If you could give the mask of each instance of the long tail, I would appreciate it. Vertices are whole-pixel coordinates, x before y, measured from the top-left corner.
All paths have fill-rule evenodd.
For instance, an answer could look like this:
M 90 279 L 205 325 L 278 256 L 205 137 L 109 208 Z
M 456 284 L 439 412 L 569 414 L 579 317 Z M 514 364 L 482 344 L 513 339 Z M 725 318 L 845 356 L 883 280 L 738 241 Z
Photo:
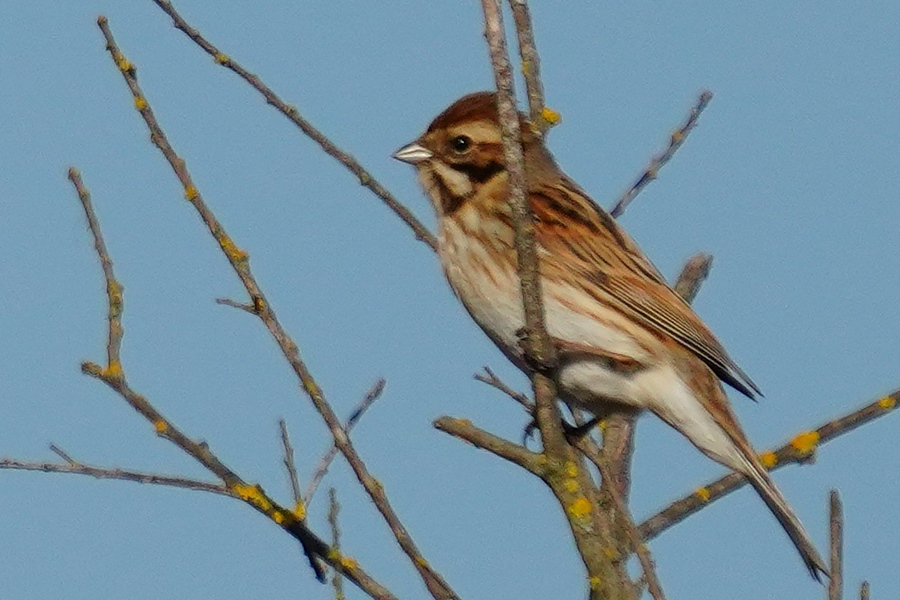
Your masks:
M 746 476 L 748 481 L 760 496 L 779 522 L 799 552 L 812 577 L 821 583 L 821 575 L 829 576 L 828 568 L 803 527 L 799 519 L 777 487 L 767 471 L 757 462 Z

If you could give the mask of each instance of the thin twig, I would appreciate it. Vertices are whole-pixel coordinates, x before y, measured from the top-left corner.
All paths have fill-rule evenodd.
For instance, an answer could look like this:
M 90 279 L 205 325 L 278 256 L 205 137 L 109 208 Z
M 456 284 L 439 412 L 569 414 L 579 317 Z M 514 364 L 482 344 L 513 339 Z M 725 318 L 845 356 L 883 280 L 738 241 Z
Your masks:
M 435 420 L 433 424 L 435 428 L 469 443 L 476 447 L 487 451 L 497 456 L 515 464 L 539 476 L 544 476 L 547 463 L 540 454 L 534 452 L 522 446 L 473 425 L 470 420 L 443 416 Z
M 540 59 L 537 50 L 533 30 L 532 22 L 527 0 L 509 0 L 515 26 L 521 62 L 521 66 L 526 86 L 531 124 L 535 126 L 541 135 L 558 121 L 558 116 L 554 111 L 545 110 L 544 92 L 540 72 Z
M 832 420 L 815 429 L 798 434 L 789 442 L 773 451 L 763 453 L 761 457 L 763 464 L 770 470 L 775 470 L 787 465 L 808 463 L 812 458 L 817 448 L 832 440 L 893 411 L 900 400 L 900 388 L 886 396 L 857 410 Z M 638 526 L 644 540 L 649 540 L 713 502 L 746 484 L 746 480 L 735 472 L 703 486 L 692 493 L 676 501 L 647 519 Z
M 344 425 L 344 431 L 348 435 L 372 404 L 381 396 L 386 382 L 383 378 L 379 378 L 354 409 Z M 322 457 L 308 485 L 306 492 L 303 496 L 304 502 L 309 506 L 317 489 L 322 480 L 327 473 L 338 451 L 337 446 L 333 443 Z
M 257 315 L 257 310 L 255 306 L 251 304 L 239 302 L 231 299 L 225 298 L 217 298 L 215 303 L 222 305 L 227 306 L 241 310 L 253 315 Z
M 263 96 L 267 102 L 291 121 L 306 135 L 320 146 L 324 152 L 338 161 L 358 179 L 361 185 L 367 188 L 386 204 L 395 214 L 409 226 L 417 239 L 424 242 L 435 251 L 437 247 L 436 240 L 432 233 L 398 200 L 369 173 L 354 157 L 342 150 L 301 115 L 296 107 L 285 102 L 256 75 L 250 72 L 207 40 L 198 30 L 190 25 L 175 9 L 171 2 L 164 0 L 152 0 L 155 4 L 171 18 L 174 26 L 185 34 L 197 45 L 214 59 L 216 63 L 235 73 Z
M 673 287 L 673 289 L 687 302 L 692 304 L 702 284 L 708 276 L 712 266 L 713 255 L 705 253 L 699 253 L 690 257 L 684 265 Z
M 489 367 L 484 366 L 484 373 L 476 373 L 474 376 L 475 379 L 499 390 L 521 405 L 529 414 L 533 414 L 534 410 L 534 402 L 524 394 L 513 389 L 503 382 Z
M 49 444 L 49 449 L 60 457 L 70 465 L 74 466 L 78 464 L 78 462 L 70 456 L 70 455 L 54 443 Z
M 700 115 L 712 99 L 713 95 L 711 91 L 703 91 L 697 101 L 683 125 L 671 134 L 668 146 L 664 152 L 653 157 L 645 170 L 615 204 L 610 213 L 614 218 L 620 216 L 639 193 L 651 182 L 657 178 L 659 170 L 669 162 L 675 153 L 681 146 L 690 132 L 696 125 Z
M 828 594 L 828 600 L 842 600 L 843 596 L 843 531 L 844 527 L 843 510 L 839 492 L 832 488 L 829 498 L 829 532 L 830 560 Z
M 321 388 L 301 357 L 299 348 L 282 326 L 250 269 L 248 254 L 237 246 L 205 202 L 201 193 L 194 183 L 184 160 L 180 158 L 168 140 L 137 81 L 135 67 L 123 56 L 115 41 L 104 16 L 97 20 L 106 40 L 108 50 L 134 97 L 135 106 L 149 129 L 151 140 L 164 156 L 182 185 L 187 200 L 191 203 L 228 260 L 247 292 L 257 315 L 264 323 L 298 378 L 302 388 L 326 424 L 336 444 L 393 533 L 395 539 L 435 598 L 457 598 L 455 594 L 440 574 L 435 571 L 419 550 L 388 500 L 384 487 L 372 476 L 347 436 Z
M 329 505 L 328 520 L 330 527 L 332 538 L 332 547 L 340 551 L 340 530 L 338 520 L 340 508 L 337 497 L 335 488 L 329 488 Z M 339 572 L 335 572 L 332 577 L 332 582 L 335 600 L 345 600 L 346 597 L 343 588 L 343 580 L 342 576 Z
M 175 476 L 171 476 L 127 469 L 98 467 L 78 462 L 71 459 L 65 459 L 67 464 L 30 461 L 25 461 L 9 458 L 1 458 L 0 463 L 0 469 L 4 469 L 84 475 L 100 479 L 108 479 L 128 481 L 145 484 L 158 485 L 218 494 L 234 498 L 234 493 L 223 484 Z
M 286 423 L 284 419 L 280 417 L 279 424 L 280 434 L 284 453 L 283 458 L 283 464 L 288 475 L 295 507 L 299 507 L 303 505 L 303 499 L 300 488 L 299 479 L 296 468 L 294 448 L 291 443 Z

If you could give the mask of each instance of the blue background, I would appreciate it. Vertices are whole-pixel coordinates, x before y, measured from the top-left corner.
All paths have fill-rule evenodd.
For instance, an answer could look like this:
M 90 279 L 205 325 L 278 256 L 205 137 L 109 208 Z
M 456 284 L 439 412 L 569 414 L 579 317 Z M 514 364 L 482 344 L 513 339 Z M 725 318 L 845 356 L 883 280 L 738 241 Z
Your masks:
M 379 375 L 389 380 L 384 394 L 352 436 L 428 558 L 464 598 L 581 598 L 584 575 L 558 507 L 548 492 L 527 474 L 432 429 L 437 415 L 458 415 L 513 439 L 527 421 L 517 406 L 471 377 L 485 364 L 523 390 L 528 384 L 471 323 L 446 286 L 434 255 L 349 174 L 261 100 L 256 93 L 193 46 L 151 2 L 92 1 L 11 3 L 0 21 L 0 340 L 0 455 L 54 461 L 46 445 L 54 441 L 80 461 L 203 477 L 201 468 L 161 439 L 113 393 L 79 373 L 80 361 L 104 356 L 105 304 L 102 276 L 65 168 L 76 165 L 90 188 L 120 278 L 126 289 L 124 364 L 130 382 L 191 436 L 206 440 L 227 464 L 287 502 L 276 420 L 288 418 L 305 484 L 329 438 L 263 327 L 247 314 L 213 304 L 217 296 L 243 300 L 242 289 L 149 138 L 94 23 L 105 13 L 124 52 L 136 64 L 145 93 L 204 196 L 251 259 L 254 271 L 338 413 L 345 416 Z M 735 396 L 735 407 L 755 445 L 767 448 L 900 386 L 900 258 L 897 253 L 900 129 L 900 7 L 897 3 L 642 1 L 533 3 L 548 103 L 564 116 L 549 143 L 565 170 L 607 208 L 628 187 L 705 87 L 717 95 L 683 149 L 621 220 L 663 272 L 673 277 L 689 254 L 709 250 L 716 263 L 695 308 L 768 396 L 757 405 Z M 259 75 L 431 225 L 434 219 L 409 167 L 389 158 L 458 95 L 492 86 L 478 2 L 264 1 L 250 3 L 180 0 L 184 15 L 225 52 Z M 238 501 L 191 492 L 70 476 L 0 472 L 0 595 L 7 598 L 330 597 L 330 590 L 315 583 L 294 541 Z M 890 416 L 823 447 L 814 466 L 781 470 L 775 478 L 825 552 L 828 489 L 841 489 L 846 510 L 846 578 L 849 589 L 868 577 L 875 597 L 889 598 L 900 586 L 897 567 L 900 490 L 897 416 Z M 746 489 L 706 509 L 650 544 L 670 598 L 821 598 L 789 543 L 758 498 Z M 632 509 L 638 519 L 723 471 L 656 420 L 644 418 L 638 431 Z M 402 598 L 423 598 L 425 592 L 346 466 L 338 462 L 325 484 L 338 488 L 345 549 Z M 312 524 L 325 533 L 326 494 L 322 489 L 310 507 Z

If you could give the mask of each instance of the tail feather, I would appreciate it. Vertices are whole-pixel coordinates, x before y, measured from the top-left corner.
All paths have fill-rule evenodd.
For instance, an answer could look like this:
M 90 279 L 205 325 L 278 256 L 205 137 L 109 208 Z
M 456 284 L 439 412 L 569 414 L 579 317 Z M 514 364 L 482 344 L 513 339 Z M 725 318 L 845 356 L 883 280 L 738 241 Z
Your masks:
M 779 522 L 797 549 L 812 577 L 821 583 L 821 574 L 830 577 L 827 566 L 810 539 L 799 519 L 777 487 L 768 472 L 759 465 L 755 465 L 746 476 L 749 482 L 756 491 Z

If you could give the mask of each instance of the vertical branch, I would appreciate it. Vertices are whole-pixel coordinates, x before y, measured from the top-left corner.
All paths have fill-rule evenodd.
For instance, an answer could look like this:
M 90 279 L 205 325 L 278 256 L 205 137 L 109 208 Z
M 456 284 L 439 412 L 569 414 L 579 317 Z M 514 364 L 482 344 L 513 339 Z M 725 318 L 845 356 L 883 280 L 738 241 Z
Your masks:
M 870 600 L 870 585 L 868 581 L 863 581 L 860 588 L 860 600 Z
M 607 487 L 612 503 L 622 519 L 625 523 L 626 533 L 641 565 L 650 595 L 655 600 L 665 600 L 665 595 L 663 591 L 656 572 L 655 565 L 650 552 L 640 535 L 632 518 L 625 499 L 619 492 L 617 486 L 612 485 Z M 613 476 L 601 459 L 595 462 L 604 482 Z
M 331 531 L 332 537 L 331 543 L 333 548 L 340 551 L 340 531 L 338 521 L 340 506 L 337 500 L 336 491 L 334 488 L 329 488 L 329 506 L 328 519 Z M 334 572 L 332 578 L 332 582 L 335 600 L 345 600 L 346 597 L 343 588 L 343 580 L 342 575 L 338 572 Z
M 843 592 L 843 512 L 841 499 L 838 491 L 834 489 L 830 492 L 829 504 L 830 510 L 830 526 L 829 530 L 830 536 L 830 574 L 828 590 L 828 600 L 842 600 Z
M 485 31 L 497 89 L 497 106 L 504 152 L 504 160 L 509 180 L 509 200 L 515 228 L 515 244 L 525 320 L 523 347 L 526 362 L 532 370 L 531 376 L 535 400 L 535 417 L 544 447 L 543 454 L 547 467 L 541 475 L 564 509 L 579 552 L 587 569 L 591 598 L 631 598 L 636 594 L 625 569 L 627 541 L 612 536 L 598 508 L 598 493 L 582 458 L 566 440 L 556 402 L 556 389 L 552 372 L 555 367 L 555 352 L 545 327 L 538 259 L 534 238 L 534 224 L 526 194 L 526 183 L 519 117 L 515 102 L 512 73 L 504 33 L 500 0 L 481 0 L 486 22 Z
M 122 376 L 122 369 L 120 357 L 120 350 L 124 333 L 122 322 L 122 315 L 124 306 L 123 287 L 114 276 L 113 264 L 102 236 L 100 225 L 93 207 L 90 193 L 84 185 L 79 171 L 73 167 L 68 170 L 68 177 L 75 188 L 83 207 L 92 236 L 95 250 L 99 258 L 106 285 L 108 304 L 108 318 L 107 361 L 106 372 L 112 376 Z
M 521 66 L 525 82 L 529 107 L 530 121 L 541 134 L 557 122 L 559 117 L 552 111 L 545 109 L 544 92 L 540 72 L 540 59 L 536 48 L 530 12 L 527 0 L 509 0 L 515 26 L 521 62 Z
M 279 422 L 280 433 L 284 452 L 283 463 L 289 478 L 295 510 L 303 505 L 303 501 L 298 476 L 295 463 L 295 453 L 289 437 L 287 426 L 285 421 L 282 417 Z
M 509 199 L 515 226 L 515 242 L 525 317 L 525 348 L 532 361 L 546 370 L 552 365 L 553 350 L 545 326 L 537 253 L 534 241 L 534 228 L 533 219 L 526 196 L 526 184 L 520 125 L 515 99 L 512 73 L 503 28 L 500 0 L 482 0 L 486 21 L 486 33 L 497 86 L 497 105 L 502 134 L 505 164 L 509 180 Z

